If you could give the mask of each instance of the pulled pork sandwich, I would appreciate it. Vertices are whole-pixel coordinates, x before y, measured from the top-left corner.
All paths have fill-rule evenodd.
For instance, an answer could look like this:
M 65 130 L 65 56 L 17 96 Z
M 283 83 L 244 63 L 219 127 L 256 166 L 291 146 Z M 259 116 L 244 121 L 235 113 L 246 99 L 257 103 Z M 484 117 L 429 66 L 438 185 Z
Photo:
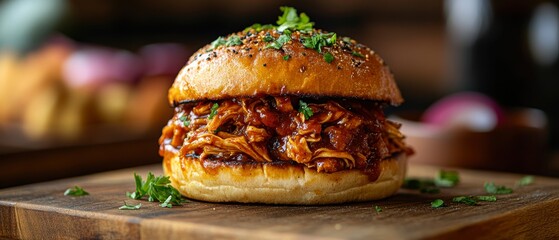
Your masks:
M 370 49 L 349 38 L 340 38 L 335 34 L 313 28 L 313 24 L 304 13 L 298 15 L 295 9 L 282 6 L 283 14 L 275 25 L 254 25 L 241 32 L 220 38 L 196 52 L 181 71 L 169 91 L 168 97 L 176 112 L 163 130 L 160 139 L 160 155 L 164 157 L 163 169 L 177 189 L 186 197 L 210 202 L 246 202 L 276 204 L 325 204 L 380 199 L 394 194 L 402 183 L 405 173 L 407 155 L 412 152 L 405 144 L 398 124 L 386 119 L 382 109 L 387 105 L 399 105 L 403 100 L 391 73 L 380 57 Z

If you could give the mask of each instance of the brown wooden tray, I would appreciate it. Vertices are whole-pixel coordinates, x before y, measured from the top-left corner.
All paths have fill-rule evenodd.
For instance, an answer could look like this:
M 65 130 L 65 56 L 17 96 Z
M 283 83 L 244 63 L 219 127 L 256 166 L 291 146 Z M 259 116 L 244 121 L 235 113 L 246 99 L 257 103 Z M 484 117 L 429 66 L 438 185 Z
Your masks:
M 321 206 L 284 206 L 249 204 L 219 204 L 194 201 L 170 209 L 161 207 L 156 203 L 126 199 L 125 192 L 134 190 L 133 171 L 144 175 L 149 171 L 161 175 L 161 165 L 152 165 L 139 168 L 129 169 L 0 190 L 0 237 L 30 239 L 40 238 L 55 239 L 65 238 L 156 239 L 213 239 L 217 238 L 254 239 L 288 239 L 292 238 L 313 239 L 469 239 L 473 238 L 490 239 L 559 239 L 559 179 L 536 177 L 534 184 L 516 188 L 513 194 L 499 195 L 497 202 L 482 202 L 478 207 L 451 202 L 452 197 L 462 195 L 485 195 L 483 185 L 488 180 L 500 185 L 513 186 L 522 176 L 513 174 L 460 170 L 462 182 L 454 188 L 444 189 L 438 194 L 422 194 L 417 191 L 401 189 L 395 196 L 382 200 L 370 202 Z M 418 165 L 410 165 L 409 176 L 433 176 L 440 168 Z M 82 197 L 63 196 L 64 190 L 77 184 L 89 191 L 90 195 Z M 140 210 L 118 210 L 125 200 L 130 204 L 143 203 Z M 446 207 L 433 209 L 429 203 L 438 197 L 447 203 Z M 382 207 L 382 212 L 376 212 L 374 206 Z

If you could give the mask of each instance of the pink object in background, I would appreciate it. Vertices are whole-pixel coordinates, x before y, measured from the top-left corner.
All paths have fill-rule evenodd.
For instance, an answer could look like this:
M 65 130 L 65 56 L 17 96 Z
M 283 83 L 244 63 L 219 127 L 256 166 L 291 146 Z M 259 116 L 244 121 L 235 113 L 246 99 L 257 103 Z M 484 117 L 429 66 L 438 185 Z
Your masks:
M 88 47 L 76 51 L 69 57 L 63 67 L 63 76 L 66 83 L 71 87 L 81 88 L 82 87 L 97 87 L 113 81 L 132 83 L 138 79 L 141 73 L 141 63 L 138 57 L 132 53 L 127 51 L 96 47 Z
M 476 92 L 461 92 L 446 97 L 438 101 L 428 108 L 424 113 L 421 120 L 428 124 L 441 127 L 465 127 L 474 131 L 489 131 L 493 129 L 504 122 L 504 114 L 502 108 L 494 100 L 487 96 Z
M 545 113 L 538 109 L 515 107 L 517 108 L 502 108 L 490 98 L 479 93 L 471 92 L 464 92 L 451 95 L 440 100 L 432 105 L 424 112 L 403 112 L 391 117 L 394 121 L 402 123 L 401 131 L 406 137 L 406 142 L 415 150 L 415 154 L 409 158 L 411 162 L 447 167 L 469 168 L 524 173 L 541 174 L 545 161 L 545 150 L 547 142 L 547 118 Z

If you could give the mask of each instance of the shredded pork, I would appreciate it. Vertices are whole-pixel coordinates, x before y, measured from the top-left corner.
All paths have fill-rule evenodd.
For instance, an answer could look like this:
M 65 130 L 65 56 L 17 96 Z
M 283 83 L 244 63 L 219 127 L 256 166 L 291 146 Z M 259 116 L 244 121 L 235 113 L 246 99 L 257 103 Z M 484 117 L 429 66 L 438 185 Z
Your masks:
M 399 131 L 399 125 L 385 119 L 381 103 L 340 99 L 308 100 L 308 106 L 314 114 L 306 120 L 304 113 L 299 112 L 299 97 L 282 97 L 248 98 L 237 98 L 215 101 L 207 101 L 181 105 L 176 108 L 176 113 L 162 132 L 160 154 L 162 155 L 171 148 L 180 151 L 181 156 L 195 157 L 203 160 L 218 161 L 267 162 L 283 161 L 301 163 L 320 172 L 334 172 L 346 169 L 364 169 L 399 152 L 410 151 L 403 142 L 404 137 Z M 212 106 L 217 103 L 219 107 L 212 114 Z

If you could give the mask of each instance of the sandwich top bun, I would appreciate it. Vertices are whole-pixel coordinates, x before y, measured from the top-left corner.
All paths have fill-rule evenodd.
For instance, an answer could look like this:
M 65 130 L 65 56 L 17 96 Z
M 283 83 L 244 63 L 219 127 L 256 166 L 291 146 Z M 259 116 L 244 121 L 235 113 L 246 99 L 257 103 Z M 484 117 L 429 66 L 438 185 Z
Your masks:
M 180 71 L 168 94 L 169 102 L 174 105 L 183 102 L 206 100 L 216 100 L 225 98 L 270 95 L 291 95 L 323 97 L 346 97 L 387 102 L 393 105 L 399 105 L 403 100 L 392 74 L 379 55 L 370 49 L 349 38 L 338 37 L 334 34 L 314 29 L 307 33 L 296 31 L 291 34 L 291 39 L 282 45 L 280 49 L 274 49 L 272 45 L 285 34 L 273 29 L 259 30 L 250 29 L 219 39 L 197 51 L 189 60 L 187 65 Z M 306 41 L 312 41 L 313 35 L 316 40 L 321 36 L 325 44 L 332 43 L 325 46 L 318 45 L 319 51 L 304 45 Z

